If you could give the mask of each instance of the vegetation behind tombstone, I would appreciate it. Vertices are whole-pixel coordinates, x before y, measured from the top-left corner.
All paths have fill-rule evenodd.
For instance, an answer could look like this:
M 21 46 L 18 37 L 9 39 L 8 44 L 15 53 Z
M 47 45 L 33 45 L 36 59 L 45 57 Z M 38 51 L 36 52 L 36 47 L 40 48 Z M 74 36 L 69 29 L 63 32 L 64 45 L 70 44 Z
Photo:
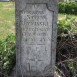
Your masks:
M 57 70 L 59 74 L 63 77 L 76 77 L 77 71 L 77 23 L 75 19 L 70 17 L 66 15 L 65 14 L 66 18 L 58 21 L 58 30 L 57 45 L 57 58 L 56 56 L 57 64 Z
M 77 2 L 59 2 L 59 13 L 63 13 L 70 14 L 76 14 L 77 16 Z
M 3 72 L 2 76 L 5 76 L 10 73 L 10 72 L 13 68 L 15 65 L 15 56 L 16 58 L 15 53 L 16 53 L 15 46 L 15 35 L 12 34 L 8 36 L 7 37 L 5 40 L 0 40 L 0 60 L 2 63 L 2 67 L 1 66 L 0 68 L 2 68 L 2 70 L 1 72 Z

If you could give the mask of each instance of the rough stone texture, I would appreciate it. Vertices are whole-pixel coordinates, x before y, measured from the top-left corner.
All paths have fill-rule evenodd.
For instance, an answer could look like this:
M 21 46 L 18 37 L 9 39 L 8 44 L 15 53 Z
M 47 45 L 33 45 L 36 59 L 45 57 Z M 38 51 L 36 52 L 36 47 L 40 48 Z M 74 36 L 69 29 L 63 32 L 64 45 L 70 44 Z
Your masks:
M 55 0 L 16 0 L 16 37 L 17 41 L 16 43 L 17 49 L 16 58 L 17 56 L 16 61 L 16 77 L 42 77 L 46 76 L 50 77 L 50 76 L 53 72 L 53 66 L 55 65 L 56 49 L 56 45 L 57 29 L 57 25 L 56 27 L 57 21 L 57 1 Z
M 0 0 L 2 2 L 6 2 L 11 0 Z

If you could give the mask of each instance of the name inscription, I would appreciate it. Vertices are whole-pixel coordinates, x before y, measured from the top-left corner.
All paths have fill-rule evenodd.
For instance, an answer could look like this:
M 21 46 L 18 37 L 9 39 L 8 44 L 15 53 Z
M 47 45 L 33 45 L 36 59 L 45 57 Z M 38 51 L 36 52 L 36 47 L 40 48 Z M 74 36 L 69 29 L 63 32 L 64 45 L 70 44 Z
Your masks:
M 22 37 L 21 37 L 22 39 L 21 44 L 22 50 L 21 55 L 22 53 L 21 60 L 22 62 L 25 67 L 24 69 L 23 67 L 24 71 L 26 69 L 26 71 L 37 71 L 44 70 L 46 66 L 50 64 L 51 60 L 51 45 L 52 29 L 52 20 L 53 12 L 52 12 L 48 10 L 46 5 L 44 4 L 27 4 L 25 10 L 24 9 L 21 15 L 22 19 L 21 22 L 22 22 L 21 26 L 22 32 Z

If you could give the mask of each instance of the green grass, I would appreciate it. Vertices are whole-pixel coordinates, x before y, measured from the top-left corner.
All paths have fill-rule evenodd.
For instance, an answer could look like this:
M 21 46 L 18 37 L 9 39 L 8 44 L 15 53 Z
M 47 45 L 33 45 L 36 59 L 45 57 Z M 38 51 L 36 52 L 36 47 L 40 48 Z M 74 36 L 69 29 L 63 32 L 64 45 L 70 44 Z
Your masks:
M 15 33 L 15 12 L 14 3 L 12 2 L 0 2 L 0 39 L 2 39 L 6 38 L 6 36 L 12 33 Z

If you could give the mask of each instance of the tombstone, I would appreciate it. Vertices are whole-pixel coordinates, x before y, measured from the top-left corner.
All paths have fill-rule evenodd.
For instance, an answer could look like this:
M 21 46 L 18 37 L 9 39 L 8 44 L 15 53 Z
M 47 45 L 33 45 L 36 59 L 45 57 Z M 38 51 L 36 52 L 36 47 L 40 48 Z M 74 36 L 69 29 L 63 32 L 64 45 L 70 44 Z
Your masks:
M 64 0 L 59 0 L 59 2 L 64 2 Z
M 0 61 L 0 77 L 2 77 L 2 71 L 3 73 L 2 65 L 2 61 Z
M 15 0 L 16 6 L 16 77 L 49 77 L 54 75 L 54 71 L 53 68 L 55 64 L 56 50 L 56 46 L 57 30 L 57 15 L 58 13 L 57 0 Z
M 77 2 L 77 0 L 74 1 Z
M 11 0 L 9 0 L 0 0 L 2 2 L 7 2 Z

